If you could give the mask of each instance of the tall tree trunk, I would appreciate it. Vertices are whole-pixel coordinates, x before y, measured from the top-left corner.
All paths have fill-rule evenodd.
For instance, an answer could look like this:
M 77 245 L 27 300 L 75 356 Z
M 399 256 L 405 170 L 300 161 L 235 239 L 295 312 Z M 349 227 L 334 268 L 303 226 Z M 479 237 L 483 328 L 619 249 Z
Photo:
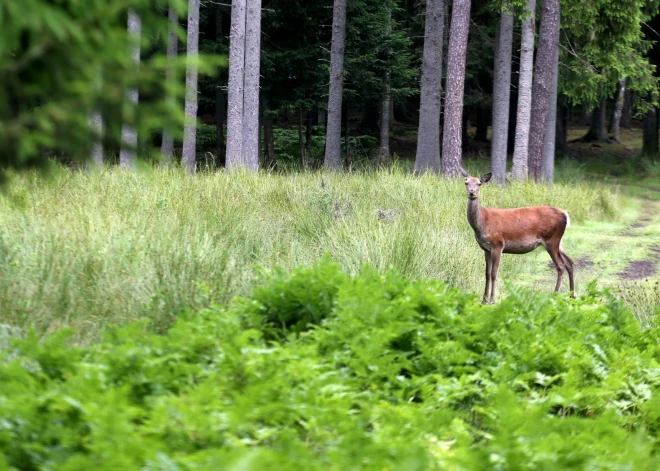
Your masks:
M 511 81 L 511 72 L 513 29 L 513 16 L 509 9 L 509 1 L 503 0 L 503 9 L 497 31 L 497 36 L 494 75 L 491 159 L 491 170 L 495 181 L 501 185 L 505 183 L 507 162 L 507 143 L 509 124 L 509 112 Z
M 417 149 L 415 163 L 415 172 L 435 171 L 440 171 L 440 143 L 439 132 L 442 68 L 443 35 L 444 17 L 444 0 L 426 0 L 426 17 L 422 68 L 420 106 Z
M 314 116 L 311 110 L 307 112 L 306 123 L 305 151 L 307 158 L 307 163 L 309 166 L 312 161 L 312 132 L 313 120 Z
M 126 168 L 133 168 L 136 164 L 136 155 L 138 140 L 137 132 L 135 126 L 135 119 L 139 97 L 138 88 L 134 88 L 126 90 L 126 96 L 127 100 L 132 106 L 128 124 L 124 122 L 121 129 L 122 139 L 120 154 L 120 166 Z M 128 32 L 132 39 L 131 54 L 135 69 L 139 68 L 140 62 L 140 50 L 141 20 L 140 16 L 133 10 L 129 10 L 128 15 Z
M 196 127 L 198 104 L 197 94 L 198 84 L 198 72 L 196 62 L 198 54 L 199 42 L 199 24 L 200 0 L 188 0 L 187 46 L 186 88 L 185 105 L 185 114 L 186 122 L 184 128 L 182 155 L 183 166 L 187 169 L 190 174 L 194 174 L 196 170 Z
M 352 167 L 352 152 L 350 140 L 350 134 L 348 114 L 349 112 L 347 103 L 344 107 L 345 144 L 345 155 L 346 167 L 349 171 Z
M 553 58 L 551 74 L 550 93 L 545 128 L 545 132 L 542 151 L 541 172 L 541 178 L 547 182 L 554 182 L 554 167 L 556 151 L 557 108 L 558 90 L 559 58 L 559 36 L 557 31 L 557 42 L 553 51 Z
M 334 0 L 333 13 L 333 23 L 331 52 L 330 75 L 327 122 L 326 136 L 325 165 L 328 169 L 338 170 L 342 168 L 341 153 L 341 123 L 343 88 L 344 56 L 347 0 Z
M 224 117 L 226 110 L 226 104 L 225 91 L 222 87 L 226 84 L 226 78 L 223 66 L 218 72 L 218 83 L 215 90 L 216 94 L 215 101 L 216 146 L 216 167 L 224 167 L 226 163 L 226 146 L 224 136 Z M 223 40 L 223 17 L 222 6 L 216 4 L 216 16 L 215 20 L 216 24 L 216 43 L 221 43 Z
M 302 107 L 298 107 L 298 129 L 299 151 L 299 155 L 301 167 L 304 169 L 306 167 L 305 150 L 303 135 L 303 111 Z
M 559 45 L 560 8 L 559 0 L 544 0 L 543 4 L 538 46 L 533 82 L 532 108 L 529 139 L 529 152 L 528 156 L 529 168 L 529 175 L 536 181 L 542 178 L 542 159 L 548 113 L 551 102 L 553 78 L 556 73 L 555 60 L 556 51 Z
M 643 130 L 643 140 L 642 155 L 656 158 L 659 153 L 658 123 L 657 108 L 650 108 L 646 114 L 644 119 Z
M 462 167 L 462 131 L 461 127 L 463 108 L 465 72 L 466 57 L 470 16 L 470 0 L 453 0 L 452 14 L 449 43 L 448 48 L 445 115 L 443 130 L 442 157 L 442 171 L 445 176 L 458 176 Z
M 379 109 L 380 119 L 378 161 L 382 164 L 389 162 L 390 158 L 390 154 L 389 137 L 393 111 L 392 105 L 391 84 L 391 71 L 390 73 L 389 63 L 384 75 L 383 88 L 381 95 L 380 110 Z M 391 32 L 391 18 L 392 14 L 391 5 L 388 5 L 386 22 L 386 34 L 389 39 Z M 389 53 L 392 54 L 390 49 Z
M 93 166 L 100 167 L 103 165 L 104 156 L 103 141 L 103 130 L 104 126 L 103 117 L 100 111 L 94 110 L 90 112 L 88 119 L 90 129 L 93 135 L 93 142 L 91 152 L 91 162 Z
M 602 99 L 599 105 L 593 108 L 591 115 L 591 120 L 590 127 L 586 135 L 581 138 L 582 141 L 589 142 L 593 141 L 604 142 L 609 142 L 609 138 L 606 131 L 606 99 Z
M 620 127 L 630 129 L 631 127 L 632 102 L 633 94 L 632 90 L 627 86 L 624 98 L 624 102 L 620 124 Z
M 171 3 L 168 11 L 169 27 L 167 45 L 167 53 L 168 65 L 166 71 L 166 82 L 168 87 L 167 98 L 172 105 L 175 106 L 176 100 L 171 88 L 174 88 L 175 72 L 174 62 L 176 58 L 178 50 L 178 41 L 176 32 L 176 28 L 178 23 L 178 16 L 176 10 Z M 167 165 L 171 165 L 173 158 L 173 137 L 171 128 L 167 126 L 163 129 L 163 134 L 161 146 L 161 151 L 163 164 Z
M 624 104 L 626 91 L 626 78 L 624 78 L 619 81 L 618 88 L 618 93 L 614 109 L 613 117 L 610 124 L 610 133 L 613 134 L 613 137 L 616 142 L 620 142 L 620 127 Z
M 558 107 L 557 117 L 556 132 L 556 148 L 563 154 L 569 153 L 568 152 L 567 131 L 569 119 L 569 107 L 562 105 Z
M 228 96 L 226 165 L 228 169 L 238 168 L 246 165 L 243 152 L 243 134 L 244 96 L 245 42 L 246 16 L 246 0 L 233 0 L 231 12 L 230 46 L 229 59 Z
M 261 45 L 261 0 L 247 0 L 245 45 L 245 68 L 243 118 L 243 139 L 242 148 L 245 165 L 248 170 L 256 171 L 259 167 L 259 97 Z
M 535 18 L 536 0 L 528 0 L 524 19 L 521 29 L 521 42 L 520 65 L 518 92 L 518 101 L 515 140 L 513 156 L 512 178 L 516 180 L 522 180 L 526 178 L 528 173 L 529 139 L 531 117 L 534 56 Z
M 263 118 L 264 128 L 265 154 L 265 164 L 266 168 L 272 168 L 276 165 L 275 156 L 274 144 L 273 121 L 273 117 L 271 113 L 269 98 L 264 94 L 264 114 Z

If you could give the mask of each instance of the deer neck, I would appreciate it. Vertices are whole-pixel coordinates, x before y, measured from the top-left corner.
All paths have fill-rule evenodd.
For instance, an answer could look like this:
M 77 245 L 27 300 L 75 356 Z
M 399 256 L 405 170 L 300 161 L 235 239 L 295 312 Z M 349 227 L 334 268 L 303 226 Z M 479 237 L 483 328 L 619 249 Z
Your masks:
M 467 215 L 468 221 L 471 226 L 476 233 L 481 233 L 483 225 L 483 216 L 479 198 L 471 199 L 468 198 L 467 211 Z

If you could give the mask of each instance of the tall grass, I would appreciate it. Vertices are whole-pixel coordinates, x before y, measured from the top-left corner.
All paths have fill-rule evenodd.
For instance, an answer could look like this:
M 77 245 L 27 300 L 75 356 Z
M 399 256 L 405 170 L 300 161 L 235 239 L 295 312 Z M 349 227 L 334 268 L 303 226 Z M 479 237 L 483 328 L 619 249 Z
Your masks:
M 326 252 L 348 272 L 357 272 L 365 262 L 382 269 L 392 265 L 411 278 L 440 278 L 468 291 L 482 290 L 484 262 L 466 218 L 466 200 L 463 182 L 430 176 L 415 177 L 397 169 L 357 174 L 302 173 L 287 174 L 201 174 L 192 178 L 174 169 L 132 173 L 112 169 L 86 175 L 64 171 L 48 182 L 32 174 L 15 177 L 9 190 L 0 199 L 0 321 L 44 332 L 67 325 L 75 328 L 81 339 L 91 339 L 105 326 L 148 317 L 156 329 L 166 328 L 184 308 L 197 308 L 244 293 L 260 281 L 260 272 L 253 267 L 293 266 L 312 263 Z M 579 182 L 548 187 L 531 184 L 482 187 L 482 203 L 487 206 L 511 207 L 549 203 L 568 210 L 573 222 L 614 217 L 618 196 L 609 189 Z M 530 260 L 526 257 L 510 257 L 501 272 L 504 278 L 513 276 Z

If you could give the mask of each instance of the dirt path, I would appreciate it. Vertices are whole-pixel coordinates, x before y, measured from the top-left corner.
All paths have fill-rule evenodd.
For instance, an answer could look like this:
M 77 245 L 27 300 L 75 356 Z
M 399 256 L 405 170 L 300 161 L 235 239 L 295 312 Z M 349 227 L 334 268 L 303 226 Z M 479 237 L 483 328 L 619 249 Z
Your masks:
M 646 279 L 653 276 L 657 273 L 660 262 L 660 245 L 656 244 L 650 244 L 647 251 L 648 256 L 643 259 L 630 261 L 624 269 L 617 274 L 618 278 L 624 280 L 637 280 Z M 660 204 L 654 199 L 642 196 L 644 202 L 638 220 L 631 224 L 622 235 L 625 237 L 635 238 L 644 237 L 639 229 L 646 229 L 653 225 L 660 225 Z M 657 188 L 635 185 L 648 191 L 660 192 L 660 189 Z

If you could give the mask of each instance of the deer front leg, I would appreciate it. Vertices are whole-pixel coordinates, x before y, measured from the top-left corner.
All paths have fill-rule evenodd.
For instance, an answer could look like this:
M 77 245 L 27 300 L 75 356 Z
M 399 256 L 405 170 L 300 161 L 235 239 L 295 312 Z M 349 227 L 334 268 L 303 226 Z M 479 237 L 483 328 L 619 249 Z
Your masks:
M 499 266 L 502 253 L 502 248 L 493 248 L 491 251 L 492 271 L 491 272 L 491 288 L 490 303 L 493 304 L 495 303 L 496 287 L 496 282 L 499 269 Z
M 485 278 L 486 276 L 485 288 L 484 295 L 482 300 L 482 304 L 488 304 L 488 297 L 489 293 L 491 276 L 492 266 L 492 261 L 491 252 L 487 251 L 484 251 L 485 255 L 486 269 Z

